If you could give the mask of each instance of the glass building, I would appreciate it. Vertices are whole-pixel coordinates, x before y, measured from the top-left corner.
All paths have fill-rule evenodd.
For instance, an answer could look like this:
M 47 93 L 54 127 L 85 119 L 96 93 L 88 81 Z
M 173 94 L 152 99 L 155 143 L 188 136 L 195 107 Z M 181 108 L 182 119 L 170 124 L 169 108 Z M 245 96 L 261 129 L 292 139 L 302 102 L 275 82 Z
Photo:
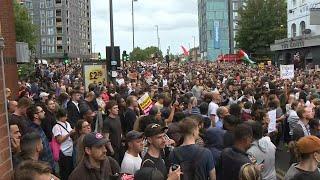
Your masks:
M 200 51 L 203 59 L 212 61 L 216 60 L 219 55 L 224 54 L 235 53 L 236 49 L 236 43 L 234 39 L 236 35 L 238 27 L 237 23 L 238 21 L 238 10 L 244 2 L 246 0 L 198 0 L 198 13 L 199 29 L 199 33 Z

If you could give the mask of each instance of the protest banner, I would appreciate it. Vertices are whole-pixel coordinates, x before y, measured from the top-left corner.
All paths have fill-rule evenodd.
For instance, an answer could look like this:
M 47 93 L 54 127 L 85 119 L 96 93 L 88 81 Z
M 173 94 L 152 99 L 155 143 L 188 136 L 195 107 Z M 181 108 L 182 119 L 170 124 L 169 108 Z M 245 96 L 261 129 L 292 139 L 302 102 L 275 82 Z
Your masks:
M 294 65 L 280 65 L 280 78 L 283 79 L 290 79 L 294 78 Z
M 138 103 L 141 109 L 144 113 L 144 114 L 148 114 L 153 105 L 152 102 L 151 98 L 148 93 L 145 93 L 138 101 Z

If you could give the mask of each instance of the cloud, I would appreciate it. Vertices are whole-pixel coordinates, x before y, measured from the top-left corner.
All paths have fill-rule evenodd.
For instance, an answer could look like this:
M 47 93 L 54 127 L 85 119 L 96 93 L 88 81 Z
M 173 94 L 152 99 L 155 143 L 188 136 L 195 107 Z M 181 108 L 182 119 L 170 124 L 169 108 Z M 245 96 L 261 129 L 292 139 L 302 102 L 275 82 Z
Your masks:
M 161 41 L 161 50 L 165 52 L 168 46 L 174 54 L 181 53 L 180 45 L 188 47 L 190 43 L 193 48 L 193 40 L 192 36 L 196 36 L 196 44 L 198 44 L 198 29 L 197 0 L 138 0 L 134 5 L 135 33 L 135 45 L 144 48 L 152 45 L 157 46 L 156 30 L 155 25 L 159 25 L 159 33 Z M 120 46 L 121 50 L 132 51 L 132 27 L 131 4 L 131 0 L 113 0 L 114 20 L 115 44 Z M 104 56 L 105 46 L 110 44 L 109 9 L 109 0 L 92 0 L 92 31 L 94 50 L 97 52 L 101 52 Z

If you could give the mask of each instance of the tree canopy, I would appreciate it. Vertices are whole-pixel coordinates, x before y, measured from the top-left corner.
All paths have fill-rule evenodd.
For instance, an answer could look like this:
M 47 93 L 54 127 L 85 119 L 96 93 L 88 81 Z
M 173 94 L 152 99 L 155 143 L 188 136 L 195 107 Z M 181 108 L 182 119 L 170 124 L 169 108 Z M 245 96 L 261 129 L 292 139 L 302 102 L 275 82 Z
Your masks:
M 139 48 L 141 47 L 134 48 L 132 52 L 130 54 L 130 60 L 133 61 L 144 61 L 152 58 L 153 57 L 158 56 L 158 58 L 162 58 L 162 52 L 159 53 L 159 49 L 157 47 L 151 46 L 144 49 Z
M 29 47 L 30 50 L 34 51 L 38 40 L 37 30 L 37 26 L 33 24 L 29 15 L 28 11 L 26 7 L 20 4 L 15 0 L 14 3 L 14 10 L 15 22 L 16 40 L 19 42 L 23 42 L 28 43 Z
M 250 53 L 255 53 L 262 54 L 268 52 L 270 44 L 274 43 L 275 40 L 285 38 L 287 34 L 287 23 L 286 0 L 247 0 L 247 3 L 239 11 L 238 31 L 236 37 L 237 47 L 245 50 Z

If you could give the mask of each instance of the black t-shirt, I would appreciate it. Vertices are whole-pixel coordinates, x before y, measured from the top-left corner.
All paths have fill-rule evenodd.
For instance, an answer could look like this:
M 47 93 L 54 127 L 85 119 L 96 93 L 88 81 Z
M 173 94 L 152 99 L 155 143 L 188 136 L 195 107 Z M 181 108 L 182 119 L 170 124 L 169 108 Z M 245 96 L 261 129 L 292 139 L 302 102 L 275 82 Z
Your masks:
M 190 145 L 182 146 L 176 148 L 170 153 L 169 158 L 169 162 L 172 164 L 180 164 L 183 162 L 190 162 L 194 164 L 195 171 L 197 171 L 198 175 L 201 175 L 202 179 L 208 179 L 210 176 L 210 171 L 215 168 L 213 157 L 211 153 L 208 149 L 204 148 L 201 147 L 195 144 Z M 182 158 L 180 162 L 179 161 L 178 157 L 176 155 L 178 152 L 179 154 L 178 156 Z
M 247 163 L 252 163 L 246 153 L 240 150 L 235 147 L 230 147 L 232 148 L 227 148 L 222 151 L 221 154 L 216 163 L 216 167 L 217 179 L 222 180 L 238 180 L 239 178 L 239 172 L 242 166 L 243 165 Z
M 144 157 L 142 161 L 141 168 L 146 167 L 150 167 L 155 168 L 160 171 L 163 175 L 165 177 L 167 177 L 168 171 L 166 167 L 165 162 L 161 155 L 160 156 L 159 158 L 156 158 L 149 155 L 149 153 L 147 153 Z
M 113 147 L 115 151 L 119 150 L 121 145 L 121 133 L 122 135 L 121 123 L 119 117 L 115 118 L 107 117 L 108 118 L 104 119 L 103 126 L 103 133 L 109 133 L 109 138 L 111 142 L 112 146 Z
M 320 178 L 320 170 L 318 169 L 317 169 L 313 172 L 309 172 L 300 170 L 299 173 L 294 176 L 291 180 L 319 180 Z
M 133 130 L 133 127 L 136 120 L 137 119 L 135 111 L 130 108 L 128 108 L 125 112 L 124 116 L 124 120 L 123 125 L 122 123 L 125 132 L 129 132 L 129 131 Z

